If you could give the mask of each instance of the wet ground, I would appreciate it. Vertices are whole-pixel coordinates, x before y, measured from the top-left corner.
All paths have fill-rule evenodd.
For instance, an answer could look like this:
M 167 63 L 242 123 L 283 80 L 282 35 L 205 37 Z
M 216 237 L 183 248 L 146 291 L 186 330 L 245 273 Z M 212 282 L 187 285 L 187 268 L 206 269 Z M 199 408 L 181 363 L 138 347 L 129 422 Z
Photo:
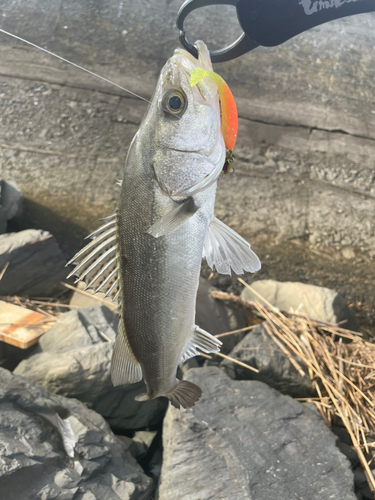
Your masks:
M 330 288 L 339 292 L 344 296 L 349 306 L 355 310 L 360 323 L 361 331 L 367 334 L 375 340 L 375 259 L 366 254 L 350 248 L 320 247 L 313 247 L 307 242 L 299 240 L 293 240 L 271 245 L 266 242 L 253 242 L 252 247 L 262 261 L 262 269 L 254 274 L 247 273 L 244 280 L 249 283 L 262 279 L 273 279 L 281 281 L 297 281 Z M 212 272 L 204 262 L 202 269 L 202 274 L 211 280 L 212 284 L 224 290 L 239 294 L 243 287 L 237 280 L 236 276 L 221 276 Z

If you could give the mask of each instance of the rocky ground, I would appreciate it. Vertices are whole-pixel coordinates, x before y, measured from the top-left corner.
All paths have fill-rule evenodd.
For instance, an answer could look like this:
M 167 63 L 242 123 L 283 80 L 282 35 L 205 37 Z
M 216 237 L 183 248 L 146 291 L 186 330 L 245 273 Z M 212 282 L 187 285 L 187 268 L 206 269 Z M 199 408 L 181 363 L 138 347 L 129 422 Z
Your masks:
M 163 398 L 143 403 L 134 401 L 134 396 L 144 391 L 143 382 L 134 385 L 114 388 L 110 380 L 110 363 L 118 321 L 118 312 L 111 302 L 59 286 L 66 261 L 59 249 L 55 256 L 54 272 L 49 274 L 44 294 L 41 290 L 43 273 L 41 264 L 58 246 L 51 234 L 31 230 L 0 234 L 0 261 L 4 270 L 0 293 L 17 296 L 0 303 L 0 318 L 3 305 L 10 302 L 52 315 L 52 325 L 31 348 L 24 350 L 0 343 L 0 491 L 10 500 L 58 499 L 63 500 L 140 500 L 185 498 L 235 500 L 303 499 L 371 500 L 373 496 L 348 434 L 338 418 L 330 430 L 313 404 L 300 402 L 295 399 L 316 397 L 312 379 L 299 373 L 289 358 L 274 342 L 262 325 L 224 337 L 221 352 L 231 359 L 194 357 L 180 367 L 179 375 L 198 384 L 203 390 L 203 398 L 189 410 L 176 410 Z M 290 273 L 281 252 L 275 252 L 272 258 L 270 251 L 263 269 L 254 279 L 246 276 L 256 292 L 280 309 L 297 310 L 317 319 L 371 333 L 371 317 L 358 317 L 339 292 L 314 285 L 323 283 L 302 272 L 304 261 L 290 255 L 296 264 Z M 257 298 L 233 277 L 220 277 L 203 267 L 197 300 L 197 324 L 216 335 L 246 327 L 250 317 L 244 310 L 213 298 L 210 292 L 221 289 L 251 301 Z M 7 219 L 7 199 L 5 195 L 2 199 L 3 230 L 11 230 L 22 215 L 22 196 L 18 196 L 18 209 Z M 6 193 L 8 186 L 2 182 L 2 194 Z M 276 276 L 281 278 L 281 282 L 268 279 Z M 22 295 L 35 296 L 28 301 Z M 5 280 L 8 271 L 13 279 Z M 294 244 L 302 256 L 301 246 Z M 254 315 L 250 321 L 259 321 Z M 256 368 L 255 373 L 246 366 Z

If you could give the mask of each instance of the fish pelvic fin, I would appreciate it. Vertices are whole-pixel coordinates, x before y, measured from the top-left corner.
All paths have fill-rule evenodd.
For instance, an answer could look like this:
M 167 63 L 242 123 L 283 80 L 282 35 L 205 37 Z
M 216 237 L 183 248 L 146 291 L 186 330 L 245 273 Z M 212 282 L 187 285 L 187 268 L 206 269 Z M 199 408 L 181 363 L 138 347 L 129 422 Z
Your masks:
M 142 378 L 142 370 L 141 366 L 136 359 L 133 353 L 127 338 L 125 329 L 122 320 L 120 320 L 112 356 L 111 367 L 111 379 L 114 386 L 134 383 L 140 381 Z
M 261 268 L 261 264 L 256 254 L 252 251 L 249 243 L 232 229 L 215 217 L 214 217 L 207 230 L 204 243 L 203 257 L 205 257 L 210 268 L 214 269 L 215 266 L 218 273 L 231 275 L 231 269 L 237 274 L 243 274 L 243 272 L 256 272 Z
M 69 261 L 67 265 L 75 264 L 75 267 L 68 277 L 74 275 L 78 278 L 76 282 L 84 281 L 87 285 L 85 289 L 93 289 L 94 293 L 103 292 L 114 301 L 119 297 L 120 291 L 120 282 L 118 274 L 118 260 L 116 211 L 109 216 L 103 219 L 104 224 L 87 237 L 93 239 Z
M 222 342 L 211 334 L 195 325 L 190 336 L 188 338 L 182 351 L 180 356 L 179 363 L 182 363 L 191 358 L 200 354 L 199 350 L 206 353 L 210 353 L 219 352 Z
M 176 384 L 170 392 L 165 395 L 171 402 L 174 407 L 178 409 L 182 406 L 184 408 L 193 407 L 200 398 L 202 394 L 202 390 L 196 385 L 191 382 L 184 380 L 180 381 L 176 380 Z

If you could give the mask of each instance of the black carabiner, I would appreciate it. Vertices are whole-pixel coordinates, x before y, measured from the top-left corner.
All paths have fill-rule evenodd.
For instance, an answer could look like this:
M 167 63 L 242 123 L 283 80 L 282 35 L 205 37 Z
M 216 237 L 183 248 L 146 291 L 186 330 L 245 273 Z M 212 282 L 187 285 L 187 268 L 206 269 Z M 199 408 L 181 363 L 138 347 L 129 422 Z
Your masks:
M 177 16 L 177 27 L 180 31 L 180 43 L 185 49 L 197 58 L 198 58 L 198 53 L 196 48 L 188 40 L 186 36 L 186 31 L 184 26 L 184 22 L 187 16 L 193 11 L 201 7 L 213 5 L 228 5 L 237 6 L 237 0 L 186 0 L 180 9 Z M 224 49 L 214 51 L 210 51 L 211 61 L 214 63 L 228 61 L 236 58 L 250 51 L 259 46 L 259 44 L 255 42 L 244 33 L 232 44 Z
M 197 49 L 187 40 L 184 25 L 184 20 L 190 12 L 201 7 L 220 4 L 236 6 L 238 20 L 243 30 L 241 37 L 231 45 L 221 50 L 210 52 L 212 62 L 222 62 L 230 60 L 252 50 L 260 45 L 269 47 L 278 45 L 303 32 L 314 27 L 336 19 L 357 14 L 375 11 L 375 0 L 187 0 L 180 8 L 177 19 L 177 26 L 180 31 L 180 43 L 197 58 Z

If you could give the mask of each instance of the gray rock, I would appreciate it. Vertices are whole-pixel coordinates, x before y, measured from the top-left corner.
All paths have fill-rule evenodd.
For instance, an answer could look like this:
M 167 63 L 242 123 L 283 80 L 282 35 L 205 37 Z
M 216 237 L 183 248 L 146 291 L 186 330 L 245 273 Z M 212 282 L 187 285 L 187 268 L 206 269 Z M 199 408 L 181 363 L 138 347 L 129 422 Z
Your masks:
M 134 396 L 145 391 L 144 382 L 127 386 L 114 388 L 110 378 L 110 365 L 118 319 L 116 315 L 105 306 L 92 306 L 86 309 L 74 310 L 61 316 L 56 323 L 41 339 L 39 345 L 40 352 L 21 362 L 13 373 L 27 377 L 54 393 L 78 399 L 105 417 L 112 427 L 119 430 L 138 429 L 157 424 L 163 416 L 168 401 L 160 398 L 145 403 L 134 401 Z
M 8 221 L 15 218 L 19 218 L 22 212 L 22 208 L 23 202 L 22 194 L 17 185 L 15 181 L 8 181 L 0 180 L 0 234 L 4 233 L 7 229 L 7 225 Z
M 128 449 L 132 456 L 138 461 L 142 460 L 147 454 L 155 438 L 157 431 L 137 431 L 134 436 L 131 443 L 129 444 Z
M 240 361 L 259 370 L 258 374 L 228 360 L 224 360 L 220 365 L 227 375 L 234 379 L 241 380 L 258 380 L 265 383 L 283 393 L 295 397 L 308 397 L 314 395 L 314 391 L 309 376 L 302 377 L 293 366 L 287 357 L 268 335 L 261 323 L 248 333 L 239 344 L 238 343 L 230 354 L 231 357 Z M 299 358 L 296 360 L 303 368 L 304 366 Z
M 210 296 L 211 290 L 217 290 L 217 288 L 212 286 L 209 281 L 201 277 L 198 290 L 196 306 L 196 324 L 213 335 L 243 328 L 247 326 L 247 317 L 245 311 L 240 308 L 230 306 L 221 301 L 215 300 Z M 220 351 L 224 353 L 229 353 L 233 348 L 243 337 L 246 333 L 239 333 L 231 335 L 219 339 L 224 343 Z
M 344 328 L 352 330 L 358 330 L 359 326 L 354 311 L 347 306 L 343 297 L 338 293 L 327 288 L 296 282 L 280 282 L 272 280 L 261 280 L 255 282 L 251 285 L 258 293 L 275 307 L 288 311 L 297 311 L 314 319 L 332 323 L 346 322 L 341 325 Z M 245 288 L 240 296 L 246 300 L 253 301 L 260 299 L 250 290 Z
M 88 289 L 84 295 L 78 291 L 74 291 L 69 302 L 69 304 L 75 307 L 84 308 L 95 305 L 99 305 L 103 304 L 103 300 L 108 303 L 108 307 L 111 309 L 115 309 L 115 305 L 109 297 L 105 298 L 105 293 L 98 292 L 94 294 L 93 289 Z M 82 282 L 78 282 L 75 287 L 79 290 L 85 290 L 86 284 Z M 90 294 L 91 296 L 86 295 L 86 293 Z
M 2 498 L 9 500 L 32 500 L 36 499 L 51 500 L 120 500 L 150 500 L 152 491 L 151 480 L 146 476 L 122 444 L 113 434 L 108 425 L 100 415 L 88 409 L 78 401 L 51 394 L 41 387 L 25 378 L 16 376 L 4 369 L 0 369 L 0 489 Z
M 61 280 L 65 279 L 66 273 L 65 265 L 66 261 L 56 241 L 51 234 L 45 231 L 33 229 L 29 229 L 15 233 L 11 233 L 0 235 L 0 270 L 9 262 L 9 266 L 6 271 L 0 282 L 0 295 L 16 295 L 39 296 L 49 296 L 59 284 Z
M 163 430 L 164 454 L 158 500 L 174 500 L 178 498 L 193 500 L 213 499 L 218 500 L 298 500 L 355 500 L 353 475 L 348 461 L 335 445 L 336 439 L 318 414 L 289 397 L 281 394 L 258 381 L 233 381 L 216 367 L 191 369 L 185 377 L 203 388 L 203 398 L 192 408 L 183 412 L 170 407 L 165 418 Z

